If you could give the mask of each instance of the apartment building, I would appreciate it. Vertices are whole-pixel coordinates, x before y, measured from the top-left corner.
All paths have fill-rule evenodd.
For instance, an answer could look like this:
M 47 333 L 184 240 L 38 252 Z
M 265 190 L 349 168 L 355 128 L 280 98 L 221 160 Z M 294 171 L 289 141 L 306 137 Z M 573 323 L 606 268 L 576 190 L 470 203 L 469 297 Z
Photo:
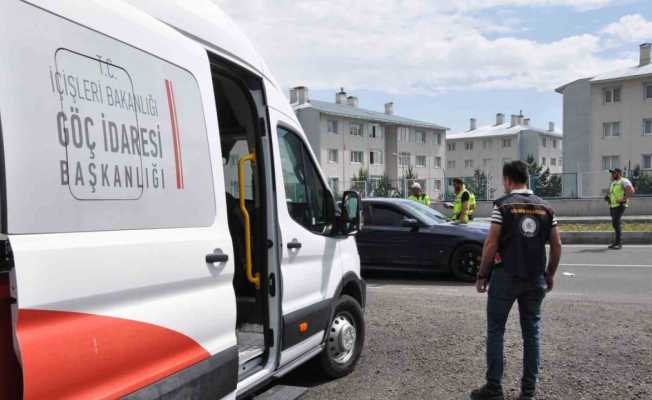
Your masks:
M 478 127 L 476 118 L 471 118 L 468 131 L 447 134 L 446 168 L 445 173 L 449 190 L 452 190 L 452 178 L 456 177 L 465 178 L 472 178 L 476 170 L 483 172 L 487 180 L 487 197 L 492 200 L 499 197 L 503 194 L 502 181 L 502 167 L 505 163 L 515 160 L 527 160 L 528 156 L 532 156 L 540 165 L 554 173 L 561 173 L 563 168 L 562 145 L 562 133 L 555 131 L 554 123 L 550 122 L 547 129 L 536 128 L 530 125 L 530 119 L 519 115 L 512 115 L 510 120 L 506 122 L 504 113 L 498 113 L 494 124 L 486 126 Z
M 564 168 L 566 172 L 578 173 L 579 192 L 582 197 L 594 197 L 603 195 L 609 186 L 609 178 L 608 169 L 618 167 L 622 168 L 627 172 L 638 167 L 642 170 L 652 171 L 652 70 L 651 57 L 652 43 L 640 44 L 639 65 L 623 70 L 615 71 L 588 78 L 582 78 L 557 88 L 557 92 L 563 95 L 563 126 L 565 134 L 564 157 L 567 161 Z
M 351 187 L 351 182 L 361 169 L 367 170 L 370 180 L 377 180 L 386 175 L 394 186 L 400 186 L 402 179 L 411 167 L 425 191 L 433 198 L 441 198 L 442 192 L 445 151 L 445 133 L 447 128 L 433 123 L 415 120 L 395 115 L 393 103 L 386 103 L 384 113 L 360 108 L 358 97 L 348 95 L 343 89 L 336 93 L 334 103 L 309 99 L 309 88 L 301 86 L 290 89 L 290 100 L 324 172 L 327 176 L 331 186 L 337 193 Z

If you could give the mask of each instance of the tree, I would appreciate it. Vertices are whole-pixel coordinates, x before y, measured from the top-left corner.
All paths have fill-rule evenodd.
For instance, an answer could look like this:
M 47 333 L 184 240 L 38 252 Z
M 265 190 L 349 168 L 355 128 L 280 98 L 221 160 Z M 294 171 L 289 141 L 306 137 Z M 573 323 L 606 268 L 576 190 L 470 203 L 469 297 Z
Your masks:
M 356 174 L 352 176 L 351 181 L 351 185 L 350 189 L 358 192 L 362 194 L 362 196 L 366 196 L 368 191 L 367 189 L 368 179 L 368 169 L 361 167 Z
M 418 179 L 418 175 L 417 174 L 414 170 L 414 167 L 411 165 L 409 165 L 406 170 L 405 168 L 403 171 L 403 178 L 409 180 L 414 180 Z
M 632 172 L 630 179 L 635 188 L 637 194 L 652 194 L 652 174 L 642 172 L 640 167 L 638 164 Z
M 530 176 L 530 180 L 529 185 L 535 194 L 541 197 L 560 197 L 562 190 L 562 181 L 560 175 L 551 175 L 549 168 L 543 169 L 543 166 L 539 165 L 532 155 L 529 155 L 526 162 L 528 166 L 528 172 Z
M 396 197 L 396 189 L 391 186 L 391 181 L 387 175 L 384 175 L 378 180 L 374 182 L 375 186 L 373 189 L 373 195 L 377 197 Z
M 353 181 L 357 181 L 359 182 L 368 180 L 368 169 L 361 167 L 358 171 L 351 179 Z
M 487 178 L 485 172 L 479 169 L 475 169 L 473 177 L 469 178 L 465 178 L 465 184 L 471 192 L 475 195 L 477 200 L 487 199 Z

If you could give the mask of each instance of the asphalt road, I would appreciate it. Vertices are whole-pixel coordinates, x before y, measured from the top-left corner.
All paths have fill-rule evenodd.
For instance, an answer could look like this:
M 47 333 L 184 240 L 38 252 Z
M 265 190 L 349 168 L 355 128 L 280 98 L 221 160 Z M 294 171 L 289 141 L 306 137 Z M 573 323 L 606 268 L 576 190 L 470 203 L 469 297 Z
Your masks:
M 473 286 L 456 282 L 449 277 L 398 273 L 368 275 L 367 339 L 364 352 L 354 373 L 342 379 L 331 381 L 323 380 L 308 366 L 302 367 L 284 379 L 283 384 L 309 387 L 305 400 L 340 399 L 465 399 L 469 390 L 483 383 L 484 367 L 485 313 L 486 296 L 477 294 Z M 555 288 L 546 298 L 544 305 L 540 399 L 652 399 L 652 246 L 631 246 L 619 251 L 606 250 L 603 246 L 565 246 Z M 522 349 L 517 311 L 514 306 L 508 325 L 505 348 L 507 363 L 504 381 L 507 399 L 516 399 L 521 366 L 520 359 Z

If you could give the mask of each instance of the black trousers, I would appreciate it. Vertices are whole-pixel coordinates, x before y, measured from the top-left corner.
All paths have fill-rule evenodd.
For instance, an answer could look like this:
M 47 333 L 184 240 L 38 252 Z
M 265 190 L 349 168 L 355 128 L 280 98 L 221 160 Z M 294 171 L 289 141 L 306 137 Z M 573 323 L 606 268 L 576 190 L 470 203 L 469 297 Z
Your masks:
M 622 218 L 626 209 L 624 205 L 617 206 L 619 207 L 610 208 L 610 210 L 612 221 L 612 225 L 614 229 L 615 233 L 615 239 L 614 244 L 622 244 Z

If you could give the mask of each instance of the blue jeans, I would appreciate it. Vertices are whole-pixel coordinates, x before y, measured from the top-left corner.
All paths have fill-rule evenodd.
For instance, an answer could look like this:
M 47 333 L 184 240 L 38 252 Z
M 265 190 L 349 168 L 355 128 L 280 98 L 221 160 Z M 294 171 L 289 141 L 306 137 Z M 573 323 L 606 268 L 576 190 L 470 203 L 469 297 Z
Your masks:
M 489 385 L 499 387 L 503 378 L 504 361 L 503 349 L 505 326 L 514 301 L 518 301 L 521 328 L 524 345 L 522 387 L 523 391 L 534 391 L 536 385 L 540 361 L 539 334 L 542 301 L 545 296 L 545 280 L 543 275 L 534 281 L 526 281 L 520 280 L 505 272 L 504 268 L 496 268 L 493 272 L 489 283 L 487 310 L 487 371 L 486 378 Z

